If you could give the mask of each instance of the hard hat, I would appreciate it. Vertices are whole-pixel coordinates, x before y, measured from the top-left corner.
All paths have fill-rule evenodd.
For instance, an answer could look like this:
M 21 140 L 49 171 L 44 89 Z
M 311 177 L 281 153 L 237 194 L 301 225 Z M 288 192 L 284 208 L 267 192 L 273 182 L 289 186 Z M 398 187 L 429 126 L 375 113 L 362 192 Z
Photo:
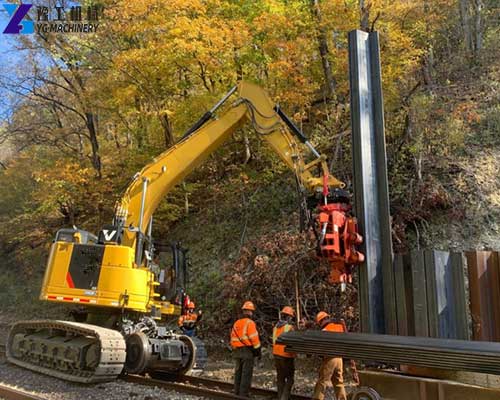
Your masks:
M 254 303 L 250 301 L 245 301 L 245 302 L 242 307 L 242 310 L 246 310 L 255 311 L 256 309 Z
M 195 303 L 192 301 L 191 300 L 188 304 L 187 308 L 190 309 L 194 309 L 195 307 Z
M 320 324 L 323 319 L 330 317 L 328 316 L 330 315 L 323 311 L 320 311 L 316 316 L 316 323 L 319 324 Z
M 293 308 L 289 306 L 284 306 L 281 312 L 281 313 L 286 315 L 293 316 L 291 317 L 295 316 L 295 312 Z

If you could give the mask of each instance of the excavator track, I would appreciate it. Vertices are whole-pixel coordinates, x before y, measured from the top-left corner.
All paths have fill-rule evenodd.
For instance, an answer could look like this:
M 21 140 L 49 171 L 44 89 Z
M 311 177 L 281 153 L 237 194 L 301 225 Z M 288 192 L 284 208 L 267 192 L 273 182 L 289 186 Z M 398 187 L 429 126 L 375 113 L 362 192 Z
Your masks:
M 19 366 L 65 380 L 82 383 L 93 383 L 114 380 L 122 372 L 126 356 L 126 345 L 123 336 L 117 331 L 89 324 L 66 321 L 48 320 L 40 320 L 38 321 L 21 321 L 13 325 L 7 339 L 6 353 L 8 361 Z

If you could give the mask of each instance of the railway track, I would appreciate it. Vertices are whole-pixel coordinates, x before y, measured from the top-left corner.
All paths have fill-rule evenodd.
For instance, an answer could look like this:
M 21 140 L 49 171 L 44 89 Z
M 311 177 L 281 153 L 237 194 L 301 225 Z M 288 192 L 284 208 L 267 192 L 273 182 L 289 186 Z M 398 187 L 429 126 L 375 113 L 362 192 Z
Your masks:
M 0 384 L 0 399 L 13 400 L 43 400 L 41 397 L 19 390 L 6 385 Z M 5 355 L 5 345 L 0 343 L 0 355 Z
M 142 376 L 129 375 L 119 378 L 128 382 L 140 384 L 179 391 L 183 391 L 184 393 L 208 397 L 215 399 L 246 399 L 246 397 L 237 396 L 232 393 L 233 387 L 232 383 L 199 377 L 189 376 L 178 377 L 172 381 L 147 378 Z M 274 399 L 278 396 L 276 391 L 262 388 L 252 387 L 251 392 L 252 396 L 256 398 L 269 399 Z M 290 397 L 295 400 L 307 400 L 311 397 L 295 394 Z
M 133 375 L 121 376 L 120 379 L 130 383 L 154 387 L 175 391 L 180 393 L 204 397 L 216 400 L 221 399 L 239 399 L 243 400 L 248 398 L 245 397 L 237 396 L 227 391 L 219 390 L 213 387 L 207 387 L 177 382 L 172 382 Z
M 218 399 L 246 399 L 245 397 L 237 396 L 232 393 L 233 387 L 232 383 L 199 377 L 189 376 L 178 377 L 174 380 L 164 380 L 154 379 L 142 376 L 132 375 L 125 375 L 120 377 L 120 379 L 130 383 L 152 387 L 156 387 L 181 393 L 199 396 L 217 400 Z M 24 392 L 7 387 L 0 386 L 0 398 L 16 400 L 41 400 L 41 398 Z M 275 390 L 253 387 L 250 393 L 257 398 L 266 399 L 276 398 L 277 394 Z M 300 395 L 293 395 L 290 399 L 297 400 L 305 400 L 311 398 Z M 5 344 L 0 344 L 0 354 L 5 354 Z
M 44 399 L 38 396 L 7 386 L 3 385 L 0 385 L 0 399 L 13 400 L 44 400 Z

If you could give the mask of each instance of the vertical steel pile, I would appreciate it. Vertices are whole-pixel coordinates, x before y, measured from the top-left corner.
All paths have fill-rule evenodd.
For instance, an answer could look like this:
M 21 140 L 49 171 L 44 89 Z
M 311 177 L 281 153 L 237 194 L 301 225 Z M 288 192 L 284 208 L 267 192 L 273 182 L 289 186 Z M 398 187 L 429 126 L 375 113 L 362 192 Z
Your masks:
M 378 32 L 367 33 L 357 30 L 349 32 L 349 59 L 351 103 L 352 145 L 354 178 L 355 206 L 360 228 L 365 240 L 362 247 L 366 260 L 359 270 L 359 293 L 361 328 L 364 332 L 379 333 L 397 333 L 396 310 L 392 256 L 392 246 L 389 211 L 389 201 L 384 130 L 383 100 L 382 91 Z

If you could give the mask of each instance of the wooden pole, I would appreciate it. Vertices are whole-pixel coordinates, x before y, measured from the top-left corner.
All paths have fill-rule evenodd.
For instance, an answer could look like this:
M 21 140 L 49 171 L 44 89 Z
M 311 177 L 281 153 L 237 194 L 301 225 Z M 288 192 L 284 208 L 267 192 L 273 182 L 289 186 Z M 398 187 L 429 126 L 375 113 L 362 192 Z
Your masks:
M 295 283 L 295 287 L 296 307 L 296 313 L 297 327 L 299 326 L 300 322 L 300 297 L 298 281 L 298 274 L 296 270 L 294 274 Z

